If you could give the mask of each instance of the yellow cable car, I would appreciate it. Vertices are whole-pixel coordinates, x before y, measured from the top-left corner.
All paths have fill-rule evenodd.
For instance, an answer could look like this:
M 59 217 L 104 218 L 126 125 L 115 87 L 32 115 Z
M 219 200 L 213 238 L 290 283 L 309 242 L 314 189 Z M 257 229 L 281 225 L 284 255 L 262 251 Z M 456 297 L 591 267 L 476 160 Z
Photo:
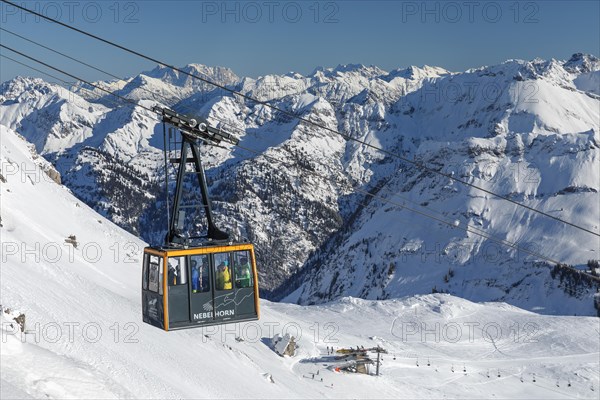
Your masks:
M 167 331 L 178 329 L 255 320 L 259 319 L 259 297 L 256 264 L 252 244 L 239 244 L 182 249 L 148 247 L 144 249 L 142 280 L 142 299 L 143 321 Z
M 169 223 L 164 246 L 151 246 L 144 249 L 142 272 L 142 307 L 143 321 L 166 331 L 179 329 L 255 320 L 259 319 L 259 302 L 258 277 L 253 244 L 245 242 L 236 243 L 230 240 L 228 234 L 218 229 L 213 221 L 205 175 L 200 159 L 199 143 L 218 144 L 223 140 L 237 145 L 237 139 L 219 129 L 209 126 L 207 122 L 198 122 L 167 109 L 157 107 L 154 109 L 162 115 L 163 125 L 169 123 L 181 132 L 181 146 L 178 157 L 169 159 L 168 155 L 167 138 L 165 130 L 165 183 L 167 194 L 167 216 Z M 191 208 L 203 208 L 207 222 L 207 235 L 192 237 L 189 218 L 190 214 L 185 211 Z M 202 200 L 201 205 L 184 204 L 184 197 L 188 199 L 195 196 L 184 196 L 184 177 L 191 173 L 197 178 Z M 178 165 L 172 211 L 168 203 L 168 160 Z M 189 164 L 193 164 L 193 168 L 188 168 Z

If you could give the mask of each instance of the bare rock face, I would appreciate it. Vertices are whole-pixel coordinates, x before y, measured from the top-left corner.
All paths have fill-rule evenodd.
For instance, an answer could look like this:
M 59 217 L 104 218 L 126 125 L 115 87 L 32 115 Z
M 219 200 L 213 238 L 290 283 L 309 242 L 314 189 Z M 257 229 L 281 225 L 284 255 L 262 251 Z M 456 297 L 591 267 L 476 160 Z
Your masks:
M 59 172 L 53 167 L 50 167 L 44 171 L 48 177 L 58 184 L 62 184 L 61 181 L 61 176 Z

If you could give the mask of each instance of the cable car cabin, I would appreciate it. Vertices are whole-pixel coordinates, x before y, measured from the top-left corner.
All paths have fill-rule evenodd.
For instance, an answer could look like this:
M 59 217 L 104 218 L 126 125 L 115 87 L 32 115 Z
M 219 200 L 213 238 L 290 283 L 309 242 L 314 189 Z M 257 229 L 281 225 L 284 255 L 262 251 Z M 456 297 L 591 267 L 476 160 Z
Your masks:
M 255 320 L 259 319 L 259 299 L 256 264 L 252 244 L 236 244 L 233 245 L 209 246 L 189 249 L 148 247 L 144 249 L 142 281 L 142 301 L 143 321 L 167 331 L 188 328 Z
M 221 129 L 212 126 L 206 121 L 200 122 L 165 108 L 155 107 L 155 111 L 161 115 L 163 123 L 165 170 L 165 189 L 167 196 L 167 219 L 169 223 L 164 247 L 148 247 L 144 249 L 142 281 L 142 303 L 143 321 L 167 331 L 172 330 L 255 320 L 259 319 L 259 301 L 256 262 L 252 243 L 231 243 L 230 235 L 214 225 L 205 174 L 201 161 L 200 144 L 217 145 L 223 141 L 236 145 L 239 140 Z M 189 204 L 199 196 L 185 184 L 185 176 L 193 175 L 200 193 L 201 204 Z M 206 236 L 198 236 L 196 223 L 202 222 L 195 217 L 202 208 L 206 217 Z M 178 172 L 170 211 L 169 172 L 172 168 Z M 177 129 L 180 135 L 166 133 L 166 123 Z M 197 209 L 190 219 L 185 212 L 191 208 Z

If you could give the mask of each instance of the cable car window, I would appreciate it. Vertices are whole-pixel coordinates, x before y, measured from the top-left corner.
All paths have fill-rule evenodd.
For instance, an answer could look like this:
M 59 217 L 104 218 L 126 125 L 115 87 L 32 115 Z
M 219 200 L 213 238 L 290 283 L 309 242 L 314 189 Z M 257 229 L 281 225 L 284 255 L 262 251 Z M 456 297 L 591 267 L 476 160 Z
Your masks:
M 191 257 L 191 271 L 192 293 L 204 293 L 210 291 L 209 267 L 209 259 L 208 255 L 195 255 Z
M 149 255 L 149 283 L 148 287 L 150 291 L 159 292 L 161 287 L 160 283 L 163 279 L 160 279 L 162 275 L 162 259 L 159 257 L 153 255 Z
M 236 288 L 247 288 L 253 286 L 253 278 L 252 269 L 250 261 L 250 255 L 249 251 L 238 251 L 233 253 L 234 266 L 235 276 L 235 280 Z
M 148 273 L 149 255 L 145 253 L 144 258 L 142 275 L 143 279 L 142 286 L 143 290 L 148 290 Z
M 163 295 L 163 260 L 161 257 L 159 260 L 159 269 L 158 279 L 159 277 L 158 291 L 159 295 Z
M 218 253 L 214 254 L 216 281 L 216 290 L 230 290 L 233 288 L 232 283 L 232 278 L 231 267 L 229 261 L 229 253 Z
M 168 285 L 171 286 L 186 284 L 187 282 L 187 274 L 186 259 L 184 255 L 180 257 L 169 257 L 168 262 Z

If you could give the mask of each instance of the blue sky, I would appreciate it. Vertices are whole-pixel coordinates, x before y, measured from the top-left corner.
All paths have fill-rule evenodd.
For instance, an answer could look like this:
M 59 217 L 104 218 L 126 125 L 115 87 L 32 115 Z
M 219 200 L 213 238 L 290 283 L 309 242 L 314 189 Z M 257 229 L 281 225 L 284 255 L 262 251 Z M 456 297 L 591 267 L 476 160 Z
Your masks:
M 565 59 L 575 52 L 591 53 L 598 56 L 600 52 L 600 1 L 249 1 L 67 1 L 28 1 L 20 3 L 68 23 L 175 65 L 182 66 L 189 63 L 227 66 L 240 76 L 252 76 L 293 71 L 308 75 L 315 67 L 352 63 L 376 65 L 386 70 L 424 64 L 440 66 L 453 71 L 498 63 L 510 58 L 531 59 L 535 57 Z M 0 19 L 2 27 L 121 76 L 129 76 L 154 67 L 151 63 L 22 12 L 0 2 Z M 86 79 L 99 80 L 108 77 L 25 42 L 5 32 L 0 32 L 0 42 L 56 65 Z M 4 59 L 0 59 L 0 79 L 4 81 L 16 75 L 41 75 Z M 5 49 L 3 54 L 20 59 Z

